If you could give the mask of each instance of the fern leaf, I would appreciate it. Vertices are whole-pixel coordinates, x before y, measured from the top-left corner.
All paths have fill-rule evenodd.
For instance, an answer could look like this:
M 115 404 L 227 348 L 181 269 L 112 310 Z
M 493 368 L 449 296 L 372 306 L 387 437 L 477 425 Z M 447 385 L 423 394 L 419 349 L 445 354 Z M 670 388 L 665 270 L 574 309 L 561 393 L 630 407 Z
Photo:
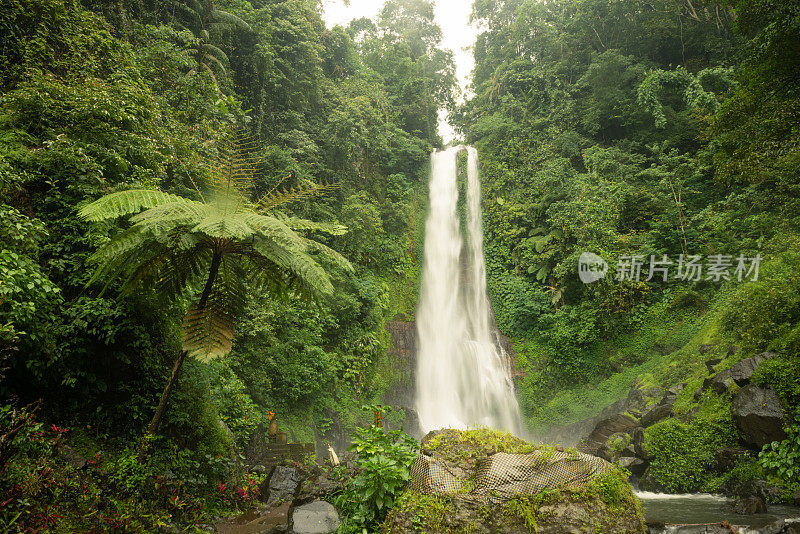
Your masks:
M 315 222 L 310 220 L 286 216 L 286 215 L 273 212 L 273 215 L 284 223 L 291 229 L 297 231 L 318 231 L 332 235 L 339 236 L 347 233 L 347 227 L 336 223 Z
M 305 183 L 301 185 L 293 188 L 288 188 L 282 191 L 272 192 L 261 197 L 257 203 L 259 210 L 263 212 L 268 212 L 284 204 L 306 199 L 321 192 L 337 188 L 339 184 L 325 184 Z
M 165 204 L 185 200 L 179 196 L 155 190 L 127 190 L 106 195 L 80 209 L 78 214 L 82 219 L 94 222 L 116 218 Z

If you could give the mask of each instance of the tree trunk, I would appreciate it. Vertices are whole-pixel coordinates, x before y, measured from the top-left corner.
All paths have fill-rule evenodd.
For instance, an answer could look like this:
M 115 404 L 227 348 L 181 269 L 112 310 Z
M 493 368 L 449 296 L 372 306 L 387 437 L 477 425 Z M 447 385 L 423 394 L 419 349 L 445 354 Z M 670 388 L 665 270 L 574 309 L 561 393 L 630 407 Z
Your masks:
M 143 459 L 146 453 L 147 445 L 150 438 L 155 435 L 162 418 L 165 411 L 171 390 L 181 368 L 188 354 L 187 350 L 182 350 L 178 356 L 173 366 L 171 374 L 165 386 L 158 406 L 139 447 L 139 458 Z M 209 275 L 200 299 L 198 304 L 201 308 L 205 306 L 208 300 L 221 264 L 222 254 L 219 250 L 215 250 L 210 268 Z
M 146 434 L 146 436 L 151 436 L 155 434 L 165 411 L 167 402 L 173 385 L 183 363 L 187 355 L 187 351 L 181 351 L 173 366 L 172 372 L 167 382 L 163 392 L 155 414 L 148 427 Z

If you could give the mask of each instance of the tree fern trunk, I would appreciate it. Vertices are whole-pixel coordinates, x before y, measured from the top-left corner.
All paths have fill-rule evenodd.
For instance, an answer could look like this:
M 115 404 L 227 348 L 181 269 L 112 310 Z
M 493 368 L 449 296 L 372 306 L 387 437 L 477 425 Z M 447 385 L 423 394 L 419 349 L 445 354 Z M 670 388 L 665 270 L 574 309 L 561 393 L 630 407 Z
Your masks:
M 166 384 L 154 416 L 150 423 L 140 446 L 139 453 L 140 459 L 144 456 L 149 438 L 155 435 L 165 411 L 172 387 L 185 360 L 188 353 L 186 350 L 182 350 L 174 363 L 171 374 Z M 215 251 L 213 256 L 208 278 L 199 302 L 199 307 L 204 307 L 207 302 L 210 295 L 221 264 L 222 255 L 220 251 Z
M 156 411 L 148 427 L 146 435 L 150 436 L 154 435 L 157 430 L 166 408 L 167 402 L 173 385 L 183 363 L 187 355 L 187 351 L 181 351 L 173 366 L 171 374 L 166 384 Z

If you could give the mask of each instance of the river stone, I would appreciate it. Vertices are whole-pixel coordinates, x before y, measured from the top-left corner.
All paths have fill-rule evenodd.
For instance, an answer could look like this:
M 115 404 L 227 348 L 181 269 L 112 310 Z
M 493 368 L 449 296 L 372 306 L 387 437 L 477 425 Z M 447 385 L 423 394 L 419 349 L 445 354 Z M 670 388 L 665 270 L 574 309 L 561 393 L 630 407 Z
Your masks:
M 766 504 L 762 498 L 755 496 L 747 497 L 733 501 L 729 501 L 727 505 L 734 513 L 742 515 L 752 515 L 766 513 L 767 509 Z
M 770 388 L 763 388 L 750 384 L 739 390 L 735 397 L 731 406 L 731 413 L 743 440 L 747 443 L 760 449 L 765 445 L 775 441 L 781 441 L 787 438 L 783 428 L 786 422 L 784 410 L 776 393 Z
M 639 458 L 627 457 L 623 457 L 619 459 L 618 465 L 630 471 L 632 475 L 638 478 L 638 477 L 642 477 L 650 463 Z
M 292 530 L 293 534 L 328 534 L 336 531 L 339 527 L 340 523 L 339 516 L 335 508 L 330 503 L 323 501 L 317 501 L 304 505 L 300 506 L 294 509 L 292 516 L 293 525 Z
M 643 427 L 638 427 L 634 429 L 631 435 L 632 439 L 632 444 L 637 457 L 645 460 L 649 460 L 649 455 L 645 448 L 645 435 Z
M 637 419 L 627 414 L 615 414 L 598 422 L 591 434 L 584 442 L 582 449 L 590 453 L 595 454 L 603 447 L 608 445 L 610 440 L 614 435 L 627 433 L 631 431 L 639 425 Z
M 714 455 L 714 470 L 719 473 L 725 473 L 729 471 L 744 460 L 750 457 L 750 452 L 744 448 L 734 447 L 726 447 L 716 451 Z
M 59 450 L 59 456 L 63 458 L 69 464 L 74 468 L 79 470 L 83 469 L 87 466 L 88 460 L 84 457 L 78 453 L 68 445 L 62 445 Z

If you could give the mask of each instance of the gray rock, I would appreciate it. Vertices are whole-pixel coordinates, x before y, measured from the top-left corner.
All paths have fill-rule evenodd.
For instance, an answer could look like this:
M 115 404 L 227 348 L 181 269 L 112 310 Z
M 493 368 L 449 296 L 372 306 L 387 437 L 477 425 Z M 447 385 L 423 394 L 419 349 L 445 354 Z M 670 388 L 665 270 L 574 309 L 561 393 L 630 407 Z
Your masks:
M 295 534 L 328 534 L 337 530 L 340 524 L 339 516 L 335 508 L 330 504 L 324 501 L 318 501 L 295 508 L 292 514 L 292 532 Z
M 743 460 L 749 457 L 750 452 L 745 449 L 736 447 L 726 447 L 715 452 L 714 457 L 714 470 L 720 473 L 724 473 L 732 469 Z
M 627 414 L 615 414 L 598 422 L 594 429 L 588 437 L 583 443 L 582 450 L 590 453 L 595 454 L 602 449 L 608 447 L 609 442 L 613 436 L 623 433 L 628 433 L 638 426 L 639 422 L 633 417 Z
M 728 506 L 734 513 L 742 515 L 752 515 L 766 513 L 767 509 L 766 503 L 764 501 L 761 497 L 753 496 L 728 502 Z
M 320 469 L 312 469 L 308 478 L 302 483 L 299 491 L 295 497 L 293 504 L 297 506 L 324 499 L 328 496 L 343 488 L 345 483 L 344 480 L 340 481 L 334 480 L 329 477 L 329 473 Z
M 60 457 L 61 457 L 69 464 L 74 468 L 80 470 L 85 468 L 88 462 L 88 460 L 73 449 L 67 445 L 62 445 L 58 452 Z
M 645 439 L 644 429 L 642 427 L 638 427 L 634 429 L 631 435 L 632 439 L 632 443 L 637 456 L 645 460 L 649 460 L 649 455 L 646 450 L 644 445 Z
M 714 371 L 715 366 L 722 362 L 722 358 L 716 358 L 706 361 L 705 364 L 710 374 Z
M 646 428 L 660 421 L 669 417 L 672 414 L 673 404 L 659 404 L 652 407 L 641 416 L 640 423 L 643 428 Z
M 733 534 L 735 531 L 725 524 L 721 523 L 715 524 L 686 525 L 672 526 L 668 532 L 671 534 Z
M 769 443 L 786 439 L 786 435 L 783 428 L 786 423 L 785 413 L 777 394 L 770 388 L 763 388 L 750 384 L 742 388 L 736 395 L 731 406 L 731 413 L 744 442 L 759 448 Z
M 728 369 L 719 372 L 713 376 L 704 380 L 701 391 L 705 391 L 709 389 L 713 390 L 719 395 L 724 394 L 730 387 L 733 383 L 733 380 L 731 376 L 731 371 Z
M 786 529 L 787 525 L 784 519 L 780 519 L 773 522 L 758 529 L 758 534 L 787 534 L 792 531 Z
M 753 357 L 742 360 L 732 366 L 730 370 L 730 375 L 733 381 L 741 387 L 749 384 L 752 375 L 762 362 L 776 356 L 774 353 L 764 352 Z
M 295 494 L 302 480 L 301 474 L 299 470 L 294 468 L 282 466 L 276 466 L 273 471 L 267 482 L 268 498 L 266 502 L 269 506 L 279 502 L 290 501 L 294 499 Z
M 618 465 L 630 471 L 632 475 L 636 477 L 640 477 L 644 474 L 646 470 L 650 463 L 638 458 L 627 457 L 623 457 L 618 460 Z

